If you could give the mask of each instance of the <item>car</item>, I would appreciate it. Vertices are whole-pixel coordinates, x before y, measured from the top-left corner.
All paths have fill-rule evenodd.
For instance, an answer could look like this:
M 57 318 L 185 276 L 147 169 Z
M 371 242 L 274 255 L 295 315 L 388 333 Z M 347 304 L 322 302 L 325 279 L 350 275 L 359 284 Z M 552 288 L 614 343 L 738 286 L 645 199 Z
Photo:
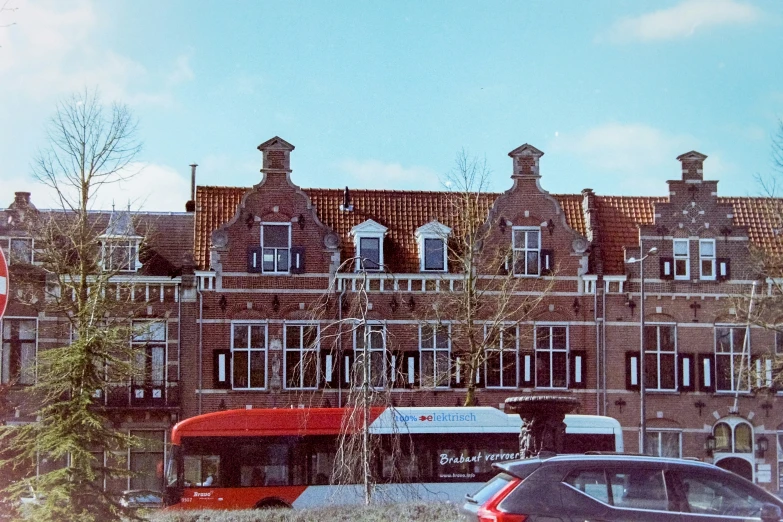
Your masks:
M 124 490 L 119 501 L 122 506 L 133 509 L 154 509 L 164 507 L 163 495 L 160 491 L 145 489 Z
M 594 521 L 707 522 L 720 520 L 778 522 L 782 521 L 783 501 L 761 488 L 739 476 L 710 464 L 694 460 L 630 455 L 593 453 L 582 455 L 549 455 L 493 464 L 499 473 L 472 495 L 468 495 L 461 511 L 465 521 L 472 522 L 572 522 Z

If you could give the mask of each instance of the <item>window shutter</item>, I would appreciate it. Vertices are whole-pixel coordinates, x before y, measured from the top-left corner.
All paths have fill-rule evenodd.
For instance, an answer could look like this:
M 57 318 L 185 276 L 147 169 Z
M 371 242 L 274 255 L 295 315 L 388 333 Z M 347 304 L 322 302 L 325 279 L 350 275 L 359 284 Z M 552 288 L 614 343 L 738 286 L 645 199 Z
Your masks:
M 640 362 L 640 351 L 631 351 L 626 353 L 626 389 L 631 390 L 639 390 L 640 388 L 639 380 Z
M 419 385 L 419 351 L 413 352 L 404 352 L 402 375 L 404 380 L 404 386 L 407 388 L 412 388 Z
M 319 385 L 322 387 L 329 388 L 336 387 L 338 382 L 340 373 L 339 358 L 333 350 L 320 350 L 321 368 L 320 381 Z
M 262 273 L 262 247 L 250 247 L 248 250 L 248 256 L 247 271 L 251 273 Z
M 475 381 L 475 388 L 485 388 L 486 373 L 486 369 L 484 364 L 480 364 L 478 368 L 474 371 L 475 373 L 473 377 Z
M 465 377 L 465 365 L 463 364 L 461 356 L 456 356 L 454 359 L 453 369 L 451 373 L 451 388 L 465 388 L 467 384 Z
M 716 258 L 716 265 L 717 269 L 716 278 L 719 281 L 725 281 L 731 279 L 730 258 Z
M 659 257 L 660 267 L 660 279 L 665 280 L 673 280 L 674 276 L 674 261 L 672 257 Z
M 230 370 L 230 360 L 231 352 L 227 349 L 213 350 L 213 388 L 225 389 L 231 387 Z
M 570 353 L 570 387 L 576 389 L 586 388 L 586 352 L 582 350 L 572 350 Z
M 541 275 L 552 275 L 554 272 L 554 251 L 550 249 L 541 249 Z
M 290 249 L 291 264 L 290 268 L 291 274 L 299 274 L 304 273 L 305 269 L 305 248 L 300 246 L 295 246 Z
M 535 359 L 533 353 L 523 353 L 521 359 L 520 378 L 522 387 L 529 388 L 534 388 L 535 370 Z
M 681 392 L 691 392 L 695 390 L 696 377 L 697 375 L 694 363 L 696 362 L 693 354 L 681 354 L 679 356 L 679 388 Z
M 715 358 L 713 354 L 698 354 L 699 378 L 699 390 L 705 392 L 715 392 Z
M 351 385 L 351 373 L 354 362 L 355 356 L 353 350 L 345 350 L 340 357 L 340 363 L 338 375 L 343 385 Z

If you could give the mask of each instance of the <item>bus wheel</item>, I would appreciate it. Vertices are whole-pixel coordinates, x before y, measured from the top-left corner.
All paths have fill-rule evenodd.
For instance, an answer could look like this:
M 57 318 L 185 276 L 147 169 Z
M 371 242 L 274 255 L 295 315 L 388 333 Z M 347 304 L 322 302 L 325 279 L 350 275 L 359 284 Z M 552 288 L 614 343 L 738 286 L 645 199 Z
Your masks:
M 276 498 L 268 498 L 261 501 L 256 504 L 255 509 L 290 509 L 293 507 L 286 502 L 280 499 Z

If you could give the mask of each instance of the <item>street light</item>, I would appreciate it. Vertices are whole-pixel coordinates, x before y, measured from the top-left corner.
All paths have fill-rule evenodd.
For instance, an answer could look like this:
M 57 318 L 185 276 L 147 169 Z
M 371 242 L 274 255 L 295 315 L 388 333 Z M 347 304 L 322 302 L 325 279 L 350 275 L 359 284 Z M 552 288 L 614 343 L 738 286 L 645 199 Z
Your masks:
M 639 454 L 645 454 L 646 448 L 646 415 L 645 392 L 645 357 L 644 334 L 644 305 L 645 301 L 644 290 L 644 260 L 658 252 L 657 247 L 651 247 L 644 256 L 637 259 L 633 257 L 629 258 L 627 264 L 639 263 L 640 267 L 640 301 L 639 305 L 640 309 L 640 375 L 639 379 L 640 387 L 640 425 Z M 643 252 L 642 241 L 640 237 L 640 252 Z

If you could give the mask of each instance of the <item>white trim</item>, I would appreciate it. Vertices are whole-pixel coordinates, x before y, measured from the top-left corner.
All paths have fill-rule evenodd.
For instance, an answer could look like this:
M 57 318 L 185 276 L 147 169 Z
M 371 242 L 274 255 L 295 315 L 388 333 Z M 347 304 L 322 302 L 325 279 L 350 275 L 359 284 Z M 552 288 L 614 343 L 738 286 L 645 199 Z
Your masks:
M 716 252 L 716 243 L 715 239 L 699 239 L 699 271 L 700 279 L 713 281 L 717 279 Z M 706 245 L 711 243 L 712 249 L 712 255 L 705 255 L 702 250 L 702 245 Z M 705 262 L 709 263 L 711 267 L 711 275 L 705 275 L 704 270 L 704 266 Z
M 260 259 L 261 273 L 265 275 L 286 275 L 290 274 L 291 258 L 292 228 L 290 222 L 261 222 L 260 231 L 261 261 Z M 288 228 L 288 246 L 284 248 L 280 247 L 266 247 L 264 243 L 264 227 L 268 227 L 270 226 L 284 226 Z M 274 270 L 264 270 L 264 264 L 265 250 L 274 250 L 273 259 Z M 287 265 L 284 270 L 280 270 L 277 264 L 277 252 L 283 250 L 287 250 Z
M 231 374 L 230 379 L 231 389 L 236 390 L 250 391 L 257 390 L 264 390 L 268 388 L 268 382 L 269 376 L 268 367 L 269 349 L 268 326 L 268 321 L 262 320 L 229 320 L 230 330 L 230 345 L 231 359 L 230 370 Z M 235 325 L 245 325 L 248 329 L 252 326 L 263 326 L 264 330 L 264 348 L 253 348 L 247 347 L 235 349 L 234 345 L 234 329 Z M 264 351 L 264 383 L 263 387 L 250 387 L 250 353 Z M 234 352 L 242 352 L 247 353 L 248 358 L 247 367 L 247 386 L 243 387 L 236 387 L 233 380 L 234 374 Z
M 282 385 L 282 390 L 314 390 L 318 389 L 320 382 L 320 322 L 314 321 L 285 321 L 283 325 L 283 339 L 282 348 L 283 352 Z M 314 352 L 316 360 L 315 377 L 315 386 L 304 386 L 302 381 L 300 386 L 293 386 L 289 387 L 286 383 L 288 372 L 288 352 L 298 352 L 300 355 L 300 361 L 302 360 L 305 353 Z M 288 327 L 298 327 L 300 330 L 300 347 L 288 347 Z M 316 330 L 316 341 L 312 348 L 304 345 L 304 327 L 314 327 Z M 303 382 L 304 379 L 304 373 L 300 371 L 300 377 Z
M 519 277 L 541 277 L 541 245 L 542 241 L 541 226 L 512 226 L 512 250 L 511 269 L 514 276 Z M 527 261 L 526 256 L 528 252 L 537 252 L 537 264 L 536 273 L 528 272 Z M 517 254 L 525 256 L 525 271 L 521 273 L 516 271 L 516 258 Z M 537 233 L 537 248 L 528 248 L 527 243 L 528 232 L 533 232 Z M 516 232 L 525 232 L 524 236 L 525 240 L 524 245 L 517 247 L 515 240 L 516 236 Z
M 447 241 L 453 229 L 444 225 L 436 220 L 433 220 L 417 229 L 415 233 L 419 252 L 420 268 L 420 272 L 447 272 L 448 268 Z M 426 269 L 426 244 L 427 240 L 438 240 L 442 242 L 443 254 L 442 264 L 443 268 L 435 269 Z
M 674 238 L 672 241 L 672 247 L 673 263 L 672 272 L 674 280 L 688 280 L 690 277 L 690 238 Z M 685 242 L 686 248 L 686 255 L 676 253 L 677 249 L 677 244 Z M 678 274 L 677 266 L 678 261 L 685 261 L 685 274 Z

